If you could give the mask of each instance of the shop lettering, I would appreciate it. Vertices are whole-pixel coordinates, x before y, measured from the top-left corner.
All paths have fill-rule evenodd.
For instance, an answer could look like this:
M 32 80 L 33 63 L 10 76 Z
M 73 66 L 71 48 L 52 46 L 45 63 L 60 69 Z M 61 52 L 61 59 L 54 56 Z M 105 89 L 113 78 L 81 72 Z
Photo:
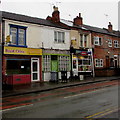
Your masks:
M 24 51 L 20 50 L 16 49 L 18 50 L 13 50 L 5 49 L 5 52 L 10 53 L 24 53 Z

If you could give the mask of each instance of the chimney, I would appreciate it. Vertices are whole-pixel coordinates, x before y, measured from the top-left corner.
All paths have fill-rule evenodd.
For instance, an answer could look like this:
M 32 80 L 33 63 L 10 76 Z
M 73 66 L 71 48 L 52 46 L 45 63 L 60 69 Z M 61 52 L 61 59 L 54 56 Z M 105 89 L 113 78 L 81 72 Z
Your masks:
M 73 23 L 75 24 L 73 25 L 83 25 L 83 18 L 81 17 L 81 13 L 78 14 L 80 15 L 75 18 L 74 19 Z
M 58 11 L 58 7 L 54 6 L 53 5 L 54 12 L 53 10 L 52 16 L 52 20 L 55 22 L 60 22 L 60 15 L 59 17 L 60 12 Z
M 109 22 L 108 29 L 109 32 L 112 32 L 113 28 L 112 30 L 112 26 L 111 22 Z

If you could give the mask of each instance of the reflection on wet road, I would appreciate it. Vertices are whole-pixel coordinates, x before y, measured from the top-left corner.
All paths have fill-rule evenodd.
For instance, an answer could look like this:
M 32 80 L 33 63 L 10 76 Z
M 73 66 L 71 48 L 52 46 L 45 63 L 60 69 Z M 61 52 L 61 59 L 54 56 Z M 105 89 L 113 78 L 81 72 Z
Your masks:
M 36 117 L 41 118 L 52 118 L 56 117 L 55 118 L 59 117 L 66 118 L 76 117 L 80 118 L 89 117 L 87 118 L 96 117 L 94 116 L 90 116 L 92 115 L 98 111 L 98 113 L 102 111 L 109 112 L 104 110 L 111 109 L 109 110 L 117 109 L 117 104 L 118 100 L 116 90 L 117 92 L 118 82 L 117 80 L 115 81 L 104 82 L 92 84 L 81 86 L 72 87 L 68 88 L 59 89 L 46 92 L 29 94 L 25 95 L 16 96 L 12 97 L 7 97 L 3 98 L 3 103 L 1 107 L 2 107 L 3 111 L 3 117 L 6 118 L 12 117 L 13 118 L 27 118 L 32 117 L 32 118 Z M 28 111 L 21 111 L 21 109 L 25 109 Z M 17 111 L 14 115 L 12 113 L 14 112 Z

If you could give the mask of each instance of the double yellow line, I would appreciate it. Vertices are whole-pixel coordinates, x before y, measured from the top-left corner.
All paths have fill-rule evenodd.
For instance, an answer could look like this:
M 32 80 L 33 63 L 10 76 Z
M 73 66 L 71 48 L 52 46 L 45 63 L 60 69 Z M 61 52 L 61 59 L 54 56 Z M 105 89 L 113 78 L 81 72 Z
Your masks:
M 118 108 L 110 108 L 105 110 L 94 114 L 86 117 L 84 118 L 98 118 L 108 114 L 114 112 L 118 110 Z

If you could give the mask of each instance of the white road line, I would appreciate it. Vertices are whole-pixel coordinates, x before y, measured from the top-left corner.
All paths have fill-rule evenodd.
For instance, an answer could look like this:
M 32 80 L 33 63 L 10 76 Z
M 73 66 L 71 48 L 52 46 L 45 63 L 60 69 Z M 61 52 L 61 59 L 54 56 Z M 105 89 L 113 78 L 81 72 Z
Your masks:
M 86 93 L 82 93 L 78 94 L 65 97 L 64 96 L 65 99 L 68 98 L 79 96 L 84 95 L 89 93 L 93 93 L 98 91 L 107 90 L 105 89 L 106 88 L 102 89 L 91 91 L 87 91 Z
M 25 107 L 34 105 L 32 104 L 28 104 L 30 105 L 25 105 L 17 107 L 7 109 L 1 110 L 0 111 L 1 112 L 10 111 L 8 110 L 13 110 Z

